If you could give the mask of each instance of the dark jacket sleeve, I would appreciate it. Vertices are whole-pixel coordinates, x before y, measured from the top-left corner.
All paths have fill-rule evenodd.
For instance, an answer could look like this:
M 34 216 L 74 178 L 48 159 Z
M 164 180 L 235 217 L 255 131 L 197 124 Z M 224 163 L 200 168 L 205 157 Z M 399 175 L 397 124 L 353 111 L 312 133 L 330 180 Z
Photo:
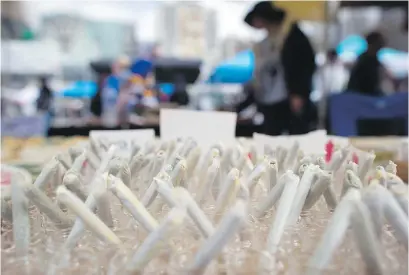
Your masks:
M 243 91 L 245 95 L 245 99 L 236 106 L 236 112 L 238 113 L 242 111 L 247 108 L 254 103 L 255 103 L 254 94 L 254 88 L 252 84 L 253 83 L 246 83 L 243 87 Z
M 315 52 L 309 40 L 306 36 L 300 29 L 296 22 L 292 27 L 283 45 L 282 56 L 281 56 L 284 69 L 285 81 L 289 95 L 298 95 L 306 99 L 308 99 L 312 89 L 313 75 L 316 69 L 315 58 Z

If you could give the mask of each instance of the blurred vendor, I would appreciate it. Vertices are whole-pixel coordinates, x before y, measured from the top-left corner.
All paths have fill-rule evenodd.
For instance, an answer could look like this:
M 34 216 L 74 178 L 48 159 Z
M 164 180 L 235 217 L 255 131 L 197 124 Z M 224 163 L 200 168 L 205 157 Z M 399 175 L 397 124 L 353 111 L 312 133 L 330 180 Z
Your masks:
M 110 74 L 99 72 L 97 78 L 97 91 L 91 101 L 91 112 L 94 116 L 94 118 L 91 122 L 100 123 L 99 119 L 103 116 L 104 109 L 111 108 L 107 106 L 106 101 L 106 92 L 105 94 L 107 88 L 113 91 L 115 91 L 118 95 L 120 87 L 120 80 L 123 76 L 124 72 L 126 72 L 129 66 L 129 59 L 126 57 L 120 57 L 111 67 L 111 72 Z
M 263 1 L 256 4 L 244 19 L 247 24 L 256 29 L 266 30 L 266 37 L 254 46 L 255 66 L 253 81 L 246 88 L 248 94 L 252 94 L 259 111 L 264 115 L 263 132 L 270 135 L 279 135 L 286 131 L 292 134 L 298 134 L 305 133 L 311 130 L 311 122 L 315 116 L 312 111 L 312 105 L 309 99 L 312 87 L 313 75 L 316 68 L 314 51 L 307 37 L 301 30 L 295 21 L 285 25 L 286 12 L 276 6 L 270 1 Z
M 39 79 L 39 87 L 40 91 L 39 92 L 39 96 L 36 102 L 37 104 L 37 111 L 42 112 L 49 112 L 51 108 L 53 93 L 48 84 L 47 78 L 44 76 Z
M 386 71 L 378 59 L 377 55 L 379 51 L 385 44 L 383 36 L 377 32 L 373 32 L 368 34 L 366 38 L 367 44 L 367 50 L 358 57 L 358 59 L 352 69 L 347 89 L 349 92 L 353 92 L 373 96 L 380 96 L 384 94 L 381 90 L 381 82 L 382 76 L 387 76 Z
M 170 102 L 176 103 L 181 106 L 185 106 L 189 104 L 189 96 L 187 92 L 187 85 L 185 77 L 181 74 L 177 74 L 174 79 L 174 91 L 170 98 Z

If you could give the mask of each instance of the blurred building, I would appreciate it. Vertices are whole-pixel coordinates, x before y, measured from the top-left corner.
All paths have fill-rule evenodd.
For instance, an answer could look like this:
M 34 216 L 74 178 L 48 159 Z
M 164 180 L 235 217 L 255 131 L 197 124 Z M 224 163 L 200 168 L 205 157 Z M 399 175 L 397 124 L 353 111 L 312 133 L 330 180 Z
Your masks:
M 23 6 L 21 2 L 17 1 L 2 1 L 1 6 L 1 38 L 4 40 L 12 40 L 10 39 L 16 40 L 28 38 L 27 35 L 32 33 L 26 21 L 24 21 L 25 17 L 25 11 Z
M 160 48 L 160 54 L 164 56 L 183 58 L 203 58 L 216 45 L 217 30 L 216 26 L 217 22 L 216 12 L 212 9 L 204 7 L 198 3 L 190 2 L 181 2 L 183 3 L 165 4 L 161 7 L 158 18 L 158 32 Z
M 116 22 L 98 21 L 94 20 L 88 22 L 88 31 L 91 37 L 95 39 L 101 54 L 104 58 L 116 58 L 121 55 L 126 55 L 132 57 L 136 57 L 138 50 L 138 42 L 135 35 L 134 25 L 120 22 Z
M 223 59 L 225 59 L 233 57 L 238 53 L 245 50 L 250 49 L 251 49 L 252 45 L 253 44 L 249 41 L 248 41 L 234 37 L 228 37 L 223 40 L 222 45 L 222 53 L 221 55 Z
M 129 55 L 133 56 L 137 50 L 137 41 L 134 34 L 134 25 L 125 23 L 89 20 L 77 15 L 62 14 L 44 16 L 42 24 L 41 33 L 44 38 L 51 38 L 58 41 L 62 50 L 68 54 L 80 48 L 81 55 L 96 58 L 115 58 L 121 55 Z
M 88 78 L 89 63 L 94 60 L 103 59 L 114 59 L 120 56 L 125 55 L 132 57 L 136 56 L 138 49 L 138 44 L 135 36 L 134 25 L 120 22 L 111 22 L 86 19 L 80 15 L 72 14 L 55 14 L 43 16 L 40 32 L 43 39 L 49 39 L 57 41 L 63 54 L 63 74 L 65 79 L 79 79 Z
M 64 79 L 68 81 L 84 79 L 88 78 L 89 64 L 90 61 L 101 58 L 100 50 L 98 47 L 97 40 L 88 33 L 88 21 L 79 15 L 71 14 L 55 14 L 43 16 L 40 30 L 40 34 L 43 39 L 57 41 L 62 54 L 62 74 Z

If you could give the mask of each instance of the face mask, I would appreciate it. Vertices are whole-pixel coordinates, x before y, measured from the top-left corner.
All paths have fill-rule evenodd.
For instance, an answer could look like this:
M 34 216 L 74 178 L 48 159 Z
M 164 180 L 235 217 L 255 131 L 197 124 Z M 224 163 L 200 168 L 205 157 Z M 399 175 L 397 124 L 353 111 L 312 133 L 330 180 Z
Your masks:
M 264 29 L 256 29 L 253 33 L 253 35 L 254 39 L 259 40 L 260 40 L 266 37 L 267 35 L 267 31 Z

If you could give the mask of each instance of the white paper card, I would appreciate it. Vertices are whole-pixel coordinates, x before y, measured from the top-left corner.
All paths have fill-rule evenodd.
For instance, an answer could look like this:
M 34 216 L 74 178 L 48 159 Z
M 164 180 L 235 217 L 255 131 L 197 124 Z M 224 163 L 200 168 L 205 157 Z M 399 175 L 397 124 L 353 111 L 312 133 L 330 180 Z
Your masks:
M 183 137 L 181 138 L 191 137 L 195 139 L 201 146 L 208 147 L 219 141 L 229 143 L 234 142 L 235 138 L 235 134 L 237 115 L 236 113 L 226 112 L 196 111 L 190 110 L 161 109 L 160 114 L 160 131 L 162 140 L 168 140 Z
M 270 136 L 262 134 L 254 133 L 253 138 L 256 145 L 257 152 L 264 155 L 264 146 L 267 145 L 275 149 L 278 145 L 288 149 L 292 146 L 295 141 L 298 141 L 301 149 L 307 154 L 320 154 L 324 153 L 325 149 L 325 145 L 327 141 L 327 135 L 325 130 L 318 130 L 302 135 L 275 136 Z
M 129 157 L 131 150 L 132 143 L 137 144 L 141 146 L 145 146 L 145 143 L 155 138 L 155 133 L 153 129 L 142 129 L 138 130 L 96 130 L 90 132 L 90 138 L 107 141 L 109 144 L 113 144 L 117 145 L 120 149 L 119 154 L 125 157 Z

